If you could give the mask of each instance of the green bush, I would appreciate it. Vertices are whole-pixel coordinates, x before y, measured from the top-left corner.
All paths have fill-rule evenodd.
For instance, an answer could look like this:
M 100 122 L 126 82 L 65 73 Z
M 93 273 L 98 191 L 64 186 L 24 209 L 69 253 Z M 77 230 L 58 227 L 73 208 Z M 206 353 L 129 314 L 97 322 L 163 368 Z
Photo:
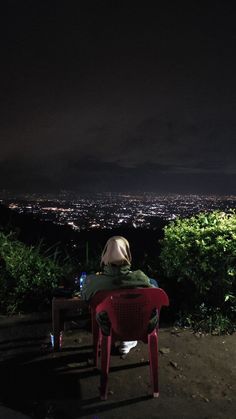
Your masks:
M 14 238 L 14 234 L 11 233 L 7 235 L 1 232 L 0 233 L 0 311 L 11 313 L 30 310 L 35 311 L 39 309 L 49 302 L 51 298 L 52 289 L 57 286 L 60 279 L 64 275 L 65 267 L 60 266 L 55 259 L 41 255 L 40 251 L 40 247 L 28 247 Z
M 236 216 L 235 212 L 226 213 L 218 211 L 208 213 L 201 213 L 195 216 L 184 219 L 177 219 L 164 228 L 164 236 L 160 258 L 164 274 L 174 286 L 175 294 L 174 298 L 179 299 L 180 308 L 194 310 L 203 303 L 208 307 L 219 309 L 223 312 L 234 313 L 234 309 L 233 298 L 235 297 L 236 281 Z

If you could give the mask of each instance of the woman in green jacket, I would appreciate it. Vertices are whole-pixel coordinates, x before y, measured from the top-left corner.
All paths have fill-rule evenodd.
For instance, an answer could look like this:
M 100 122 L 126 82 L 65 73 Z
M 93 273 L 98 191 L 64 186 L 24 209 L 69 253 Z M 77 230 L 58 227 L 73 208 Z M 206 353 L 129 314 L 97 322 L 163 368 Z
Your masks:
M 89 301 L 98 291 L 105 290 L 111 290 L 128 288 L 151 287 L 155 286 L 141 270 L 131 271 L 131 256 L 129 243 L 123 236 L 112 236 L 107 242 L 102 253 L 101 260 L 101 264 L 102 272 L 94 275 L 88 275 L 83 285 L 81 295 L 84 300 Z M 121 343 L 120 350 L 121 354 L 127 354 L 131 349 L 137 345 L 137 341 L 126 341 Z

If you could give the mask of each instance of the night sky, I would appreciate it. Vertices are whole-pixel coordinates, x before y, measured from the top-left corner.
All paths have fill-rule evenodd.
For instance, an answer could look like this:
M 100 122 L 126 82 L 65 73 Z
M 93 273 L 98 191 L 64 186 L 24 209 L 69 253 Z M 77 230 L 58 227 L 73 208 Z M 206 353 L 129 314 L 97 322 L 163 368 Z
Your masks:
M 93 192 L 110 191 L 152 191 L 160 193 L 203 193 L 236 194 L 236 9 L 233 1 L 145 1 L 136 3 L 131 1 L 69 1 L 5 0 L 1 6 L 0 21 L 1 41 L 0 118 L 0 188 L 24 192 L 55 192 L 62 189 Z

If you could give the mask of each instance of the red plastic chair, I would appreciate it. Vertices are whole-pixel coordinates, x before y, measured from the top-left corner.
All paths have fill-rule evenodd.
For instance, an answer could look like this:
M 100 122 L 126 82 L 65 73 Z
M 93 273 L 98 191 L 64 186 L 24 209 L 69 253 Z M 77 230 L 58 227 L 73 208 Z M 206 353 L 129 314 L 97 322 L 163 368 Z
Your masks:
M 99 326 L 96 320 L 96 310 L 97 306 L 109 296 L 118 294 L 119 295 L 123 293 L 131 293 L 136 290 L 132 289 L 119 289 L 115 290 L 105 290 L 97 292 L 92 298 L 90 302 L 91 318 L 92 330 L 93 342 L 94 358 L 94 362 L 96 369 L 98 366 L 98 361 L 100 349 L 99 332 Z
M 101 350 L 101 378 L 100 393 L 102 401 L 107 399 L 108 374 L 109 370 L 111 345 L 113 341 L 120 340 L 124 341 L 135 340 L 141 340 L 147 343 L 149 348 L 150 372 L 153 389 L 153 397 L 159 397 L 158 372 L 158 324 L 152 332 L 148 334 L 148 327 L 150 319 L 152 316 L 153 310 L 157 310 L 159 319 L 161 307 L 169 305 L 169 300 L 165 291 L 159 288 L 144 288 L 140 289 L 120 290 L 100 292 L 93 298 L 91 303 L 93 332 L 96 361 L 96 367 L 98 363 L 99 350 Z M 105 311 L 108 315 L 109 319 L 111 323 L 110 334 L 106 337 L 100 328 L 95 326 L 94 319 L 97 314 Z

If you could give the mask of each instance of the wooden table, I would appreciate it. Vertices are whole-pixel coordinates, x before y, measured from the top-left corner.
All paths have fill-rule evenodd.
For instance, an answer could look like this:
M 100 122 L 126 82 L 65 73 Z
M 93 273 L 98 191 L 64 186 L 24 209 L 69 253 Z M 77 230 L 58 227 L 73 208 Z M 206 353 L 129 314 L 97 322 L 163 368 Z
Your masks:
M 54 338 L 54 351 L 58 351 L 60 348 L 60 337 L 61 325 L 64 319 L 64 315 L 62 318 L 62 311 L 74 310 L 79 313 L 82 309 L 88 308 L 88 304 L 83 300 L 79 297 L 68 298 L 58 297 L 54 297 L 52 301 L 52 326 Z

